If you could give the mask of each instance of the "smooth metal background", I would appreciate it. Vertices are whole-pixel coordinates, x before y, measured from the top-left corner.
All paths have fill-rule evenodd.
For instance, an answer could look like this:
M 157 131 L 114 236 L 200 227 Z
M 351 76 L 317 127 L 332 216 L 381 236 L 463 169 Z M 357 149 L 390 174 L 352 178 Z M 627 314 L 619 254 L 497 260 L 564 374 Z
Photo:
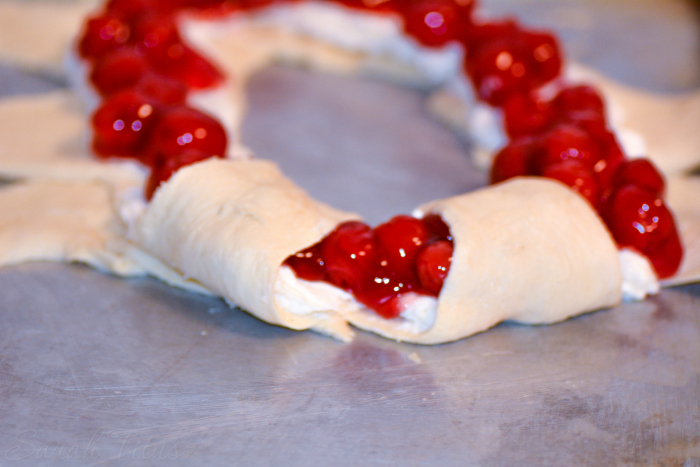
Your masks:
M 122 280 L 79 266 L 35 263 L 0 270 L 0 465 L 353 465 L 357 464 L 462 465 L 700 465 L 700 285 L 678 287 L 645 301 L 592 313 L 552 326 L 533 327 L 507 324 L 452 344 L 429 347 L 395 343 L 360 331 L 354 343 L 342 344 L 310 332 L 295 332 L 267 325 L 217 300 L 184 293 L 150 279 Z M 425 114 L 422 92 L 368 80 L 354 80 L 274 67 L 255 78 L 250 87 L 250 110 L 244 131 L 245 141 L 262 157 L 277 160 L 287 173 L 318 197 L 340 207 L 359 211 L 374 223 L 426 201 L 481 186 L 485 177 L 469 167 L 464 144 Z M 484 2 L 497 17 L 514 10 L 529 24 L 555 26 L 567 42 L 566 52 L 629 83 L 652 89 L 678 91 L 700 85 L 700 24 L 688 4 L 679 1 L 647 2 L 496 1 Z M 4 64 L 0 69 L 0 94 L 43 93 L 57 85 Z

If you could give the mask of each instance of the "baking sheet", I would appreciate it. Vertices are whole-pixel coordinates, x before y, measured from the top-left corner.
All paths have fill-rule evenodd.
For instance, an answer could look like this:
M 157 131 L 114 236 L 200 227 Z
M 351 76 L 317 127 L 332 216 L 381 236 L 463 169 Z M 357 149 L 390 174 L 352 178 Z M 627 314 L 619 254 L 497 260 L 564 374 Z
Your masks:
M 700 465 L 700 285 L 674 288 L 645 301 L 588 314 L 553 326 L 532 327 L 509 324 L 455 343 L 432 347 L 398 344 L 360 331 L 354 343 L 342 344 L 310 332 L 295 332 L 267 325 L 216 300 L 174 290 L 150 279 L 122 280 L 80 266 L 37 263 L 0 269 L 0 465 L 229 465 L 402 464 L 493 465 Z M 251 82 L 249 115 L 244 128 L 244 140 L 262 157 L 273 159 L 315 196 L 341 208 L 357 211 L 377 223 L 426 201 L 481 186 L 486 178 L 468 165 L 468 146 L 426 116 L 421 91 L 393 87 L 385 83 L 315 75 L 302 70 L 271 68 Z M 485 2 L 497 16 L 516 9 L 532 24 L 556 21 L 573 54 L 621 79 L 653 89 L 680 90 L 699 85 L 697 22 L 683 2 L 633 3 L 509 2 Z M 2 93 L 41 92 L 52 83 L 8 66 L 0 67 Z M 647 49 L 644 63 L 637 62 L 637 46 Z M 601 36 L 611 45 L 601 48 Z

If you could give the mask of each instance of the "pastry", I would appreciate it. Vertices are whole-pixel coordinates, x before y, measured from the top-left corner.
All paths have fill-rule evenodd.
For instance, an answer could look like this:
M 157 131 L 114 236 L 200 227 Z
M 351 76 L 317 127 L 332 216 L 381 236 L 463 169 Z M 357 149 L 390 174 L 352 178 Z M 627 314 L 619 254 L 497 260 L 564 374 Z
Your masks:
M 560 84 L 552 101 L 528 93 L 557 78 L 560 65 L 556 42 L 547 34 L 526 30 L 513 23 L 472 24 L 472 2 L 420 2 L 395 8 L 404 18 L 406 32 L 427 46 L 440 46 L 456 38 L 468 45 L 466 68 L 481 98 L 504 110 L 513 142 L 500 153 L 492 175 L 495 187 L 420 207 L 414 220 L 395 219 L 372 230 L 360 223 L 354 215 L 339 212 L 313 201 L 268 163 L 217 160 L 245 155 L 238 141 L 242 84 L 223 73 L 179 38 L 178 28 L 169 15 L 136 12 L 137 3 L 112 0 L 106 12 L 88 22 L 80 44 L 80 54 L 91 63 L 91 68 L 74 67 L 74 77 L 90 73 L 93 85 L 85 94 L 101 93 L 105 97 L 93 114 L 92 148 L 103 158 L 119 157 L 151 168 L 145 196 L 154 200 L 145 205 L 133 200 L 133 181 L 116 183 L 116 205 L 137 246 L 125 254 L 144 269 L 171 282 L 188 284 L 213 293 L 267 321 L 297 329 L 313 329 L 347 341 L 352 335 L 345 321 L 395 339 L 434 344 L 464 337 L 509 319 L 530 323 L 556 322 L 578 313 L 616 304 L 623 294 L 638 298 L 658 290 L 655 273 L 672 281 L 682 258 L 673 218 L 661 200 L 664 182 L 651 164 L 627 162 L 605 125 L 598 98 L 590 88 Z M 363 271 L 379 287 L 352 284 L 333 270 L 333 256 L 318 256 L 343 228 L 380 238 L 375 267 L 383 267 L 381 275 Z M 415 271 L 405 274 L 396 267 L 380 231 L 402 231 L 397 225 L 444 222 L 444 229 L 429 230 L 407 267 Z M 214 109 L 223 92 L 237 103 L 234 118 L 213 120 L 205 111 Z M 338 58 L 333 65 L 345 72 L 372 67 L 363 54 L 352 52 Z M 554 107 L 542 121 L 514 120 L 508 115 L 542 104 Z M 327 49 L 302 41 L 294 49 L 296 61 L 311 61 Z M 271 53 L 267 50 L 234 63 L 249 71 L 262 65 Z M 324 267 L 306 276 L 296 258 L 311 257 Z M 415 80 L 440 81 L 428 66 Z M 629 223 L 644 231 L 642 240 L 623 231 Z M 399 64 L 375 69 L 405 77 Z M 455 47 L 448 46 L 442 60 L 448 64 L 455 58 Z M 374 8 L 382 15 L 391 14 L 391 1 Z M 408 58 L 419 72 L 426 61 L 413 56 Z M 547 176 L 559 182 L 525 178 L 507 179 L 528 175 Z M 394 294 L 376 291 L 399 280 Z M 218 18 L 217 1 L 202 9 Z M 187 33 L 197 42 L 198 19 Z M 648 208 L 635 216 L 635 202 Z M 614 241 L 595 211 L 605 219 Z M 526 100 L 513 103 L 513 94 Z M 186 87 L 203 90 L 189 94 Z M 366 308 L 376 305 L 377 315 Z

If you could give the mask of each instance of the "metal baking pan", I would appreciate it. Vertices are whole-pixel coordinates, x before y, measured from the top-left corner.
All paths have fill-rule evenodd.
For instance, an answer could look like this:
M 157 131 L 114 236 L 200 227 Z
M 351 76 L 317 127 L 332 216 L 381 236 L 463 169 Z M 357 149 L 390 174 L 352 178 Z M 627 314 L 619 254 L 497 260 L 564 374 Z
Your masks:
M 83 266 L 36 263 L 0 269 L 0 465 L 351 465 L 360 464 L 459 465 L 700 465 L 700 284 L 671 289 L 645 301 L 587 314 L 553 326 L 500 325 L 489 331 L 454 343 L 430 347 L 396 343 L 360 331 L 355 341 L 346 345 L 310 332 L 296 332 L 268 325 L 220 301 L 172 289 L 152 279 L 121 280 Z M 276 160 L 288 174 L 317 197 L 340 208 L 358 211 L 374 224 L 410 210 L 419 203 L 483 186 L 486 177 L 469 166 L 467 145 L 426 115 L 422 91 L 375 81 L 318 75 L 298 69 L 272 68 L 255 77 L 249 89 L 250 110 L 243 133 L 245 141 L 261 157 Z M 680 1 L 640 2 L 483 1 L 496 16 L 515 11 L 529 24 L 557 27 L 569 54 L 624 81 L 650 89 L 676 91 L 700 85 L 699 24 L 689 5 Z M 1 93 L 42 92 L 54 85 L 7 66 L 0 68 Z

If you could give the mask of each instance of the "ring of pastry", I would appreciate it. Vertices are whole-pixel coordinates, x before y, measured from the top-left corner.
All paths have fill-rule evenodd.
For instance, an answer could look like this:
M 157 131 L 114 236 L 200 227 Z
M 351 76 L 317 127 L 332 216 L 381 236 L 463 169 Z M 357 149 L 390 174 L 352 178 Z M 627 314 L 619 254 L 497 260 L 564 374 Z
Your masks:
M 537 312 L 534 311 L 536 307 L 531 303 L 527 303 L 517 310 L 504 311 L 497 313 L 492 311 L 498 308 L 495 304 L 491 304 L 489 314 L 493 316 L 485 321 L 478 318 L 479 314 L 475 317 L 470 318 L 470 327 L 466 330 L 462 327 L 456 326 L 448 320 L 439 320 L 432 322 L 427 334 L 424 329 L 421 332 L 424 336 L 420 338 L 415 338 L 416 330 L 403 330 L 400 338 L 385 329 L 385 325 L 376 319 L 368 316 L 366 313 L 358 313 L 357 310 L 350 310 L 343 314 L 344 318 L 363 328 L 368 328 L 392 337 L 401 339 L 427 343 L 441 342 L 447 340 L 452 340 L 482 330 L 496 323 L 493 322 L 494 316 L 499 322 L 503 319 L 518 319 L 525 322 L 548 322 L 563 319 L 576 313 L 614 304 L 619 301 L 619 266 L 616 259 L 611 262 L 609 257 L 610 249 L 600 245 L 600 250 L 605 252 L 606 259 L 600 261 L 596 265 L 586 264 L 585 270 L 603 270 L 608 271 L 604 274 L 600 274 L 598 278 L 606 277 L 605 286 L 601 285 L 600 280 L 594 280 L 591 278 L 583 278 L 576 274 L 572 274 L 572 277 L 577 277 L 578 284 L 590 282 L 594 285 L 582 287 L 586 292 L 586 298 L 581 300 L 572 300 L 573 308 L 565 307 L 562 308 L 562 304 L 558 302 L 554 304 L 545 306 L 541 303 L 537 303 Z M 532 193 L 533 189 L 531 183 L 519 182 L 508 184 L 506 188 L 496 190 L 498 197 L 512 198 L 509 190 L 516 192 L 528 193 L 524 196 L 529 204 L 532 198 L 543 202 L 542 198 Z M 146 220 L 141 221 L 137 230 L 140 234 L 140 241 L 148 249 L 155 252 L 159 251 L 158 241 L 151 237 L 149 233 L 143 232 L 153 232 L 158 231 L 151 226 L 144 227 L 148 225 L 148 211 L 144 217 Z M 424 213 L 439 213 L 447 216 L 446 220 L 451 227 L 459 224 L 464 221 L 450 220 L 451 216 L 455 215 L 451 207 L 445 207 L 442 213 L 442 207 L 435 206 L 443 206 L 439 203 L 428 208 L 419 208 L 419 212 Z M 240 292 L 231 293 L 226 291 L 226 285 L 211 287 L 216 292 L 220 293 L 226 297 L 238 297 Z M 523 230 L 515 230 L 509 234 L 508 241 L 509 245 L 514 243 L 514 235 L 525 238 L 525 234 Z M 552 189 L 549 182 L 545 185 L 539 182 L 538 181 L 536 191 L 552 192 L 557 191 Z M 178 165 L 179 163 L 168 173 L 166 179 L 179 168 L 189 162 L 198 162 L 205 158 L 196 157 L 191 161 L 185 161 L 185 163 Z M 458 280 L 454 278 L 468 274 L 452 271 L 448 277 L 448 281 L 453 284 Z M 301 327 L 311 327 L 331 334 L 340 335 L 334 331 L 330 331 L 318 325 L 309 325 L 306 323 Z M 231 300 L 241 304 L 247 309 L 256 309 L 256 303 L 246 304 L 238 298 Z M 437 309 L 438 316 L 448 317 L 454 315 L 456 312 Z M 555 282 L 551 268 L 547 272 L 543 277 L 543 281 Z M 566 256 L 568 262 L 573 257 L 577 258 L 576 260 L 584 264 L 581 260 L 585 255 L 577 252 L 572 255 Z M 477 208 L 469 203 L 465 203 L 471 207 L 465 207 L 461 209 L 462 213 L 477 210 Z M 289 326 L 289 324 L 270 315 L 271 316 L 262 318 L 272 322 L 277 321 Z M 607 233 L 599 237 L 605 239 L 600 243 L 615 244 L 610 241 L 609 235 Z M 570 202 L 569 197 L 565 196 L 560 193 L 559 197 L 565 200 L 563 204 L 568 206 Z M 476 284 L 480 282 L 472 277 L 466 278 L 461 280 Z M 522 288 L 515 287 L 511 283 L 510 287 L 515 289 L 520 290 L 520 297 L 527 295 Z M 162 190 L 157 190 L 154 203 L 158 204 L 158 198 L 162 199 L 166 196 L 157 194 Z M 155 211 L 168 210 L 168 208 L 163 208 L 149 207 L 149 211 Z M 589 221 L 595 225 L 600 225 L 600 220 L 595 217 Z M 214 162 L 205 164 L 203 163 L 197 164 L 209 167 L 216 165 Z M 183 271 L 187 268 L 179 264 L 172 264 Z M 164 251 L 156 255 L 161 257 L 168 256 L 167 252 Z M 333 214 L 332 218 L 342 218 L 347 216 Z M 471 309 L 484 311 L 483 307 L 475 306 Z M 554 212 L 549 212 L 552 219 L 556 218 L 557 214 Z M 461 197 L 454 202 L 459 205 L 462 204 Z M 495 296 L 497 296 L 500 289 L 493 291 Z M 543 255 L 542 258 L 551 258 L 551 255 Z M 608 267 L 604 264 L 614 264 L 614 267 Z M 453 303 L 446 308 L 455 307 L 455 303 Z M 533 297 L 534 302 L 538 301 L 539 297 Z M 450 299 L 443 300 L 443 303 L 449 303 Z M 530 262 L 537 262 L 534 258 L 530 258 Z M 210 287 L 211 282 L 203 281 Z M 183 175 L 178 179 L 188 179 Z M 556 292 L 552 291 L 552 296 L 557 296 Z M 583 204 L 590 212 L 590 207 Z M 290 327 L 298 328 L 300 326 L 295 325 Z M 164 186 L 169 186 L 173 184 L 168 183 Z M 218 156 L 223 156 L 223 152 L 221 152 Z M 195 170 L 188 170 L 188 174 Z M 161 242 L 162 246 L 168 242 Z M 489 194 L 484 196 L 489 199 Z M 183 192 L 188 190 L 182 188 Z M 452 331 L 459 329 L 456 333 Z M 457 241 L 458 246 L 461 241 Z M 176 248 L 172 244 L 171 248 Z M 458 255 L 457 250 L 454 255 Z M 450 294 L 445 294 L 450 298 Z M 540 290 L 537 295 L 541 294 Z M 271 282 L 268 278 L 267 282 Z M 502 283 L 499 287 L 503 287 Z M 609 287 L 612 283 L 613 287 Z M 593 288 L 596 292 L 592 292 Z M 469 228 L 466 230 L 473 230 Z M 461 281 L 458 283 L 465 283 Z M 559 311 L 554 312 L 555 309 Z M 548 314 L 555 314 L 551 316 Z

